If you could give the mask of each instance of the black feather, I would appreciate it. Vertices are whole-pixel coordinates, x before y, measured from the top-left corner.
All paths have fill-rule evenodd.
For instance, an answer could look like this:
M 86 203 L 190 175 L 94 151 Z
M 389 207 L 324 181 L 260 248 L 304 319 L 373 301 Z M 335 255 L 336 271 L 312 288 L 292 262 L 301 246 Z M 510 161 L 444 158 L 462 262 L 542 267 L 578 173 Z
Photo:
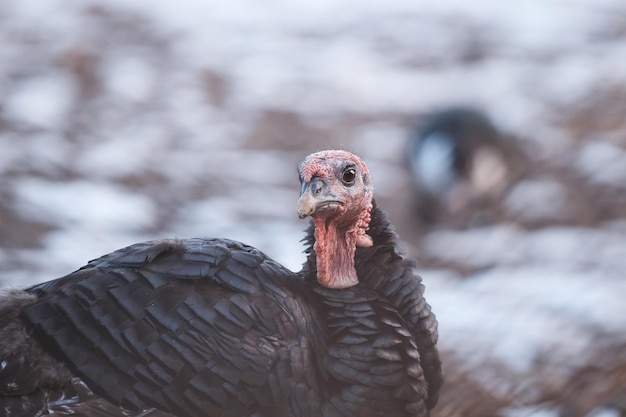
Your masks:
M 357 249 L 355 262 L 360 284 L 343 290 L 322 288 L 316 281 L 314 239 L 311 228 L 305 239 L 308 258 L 301 273 L 292 273 L 254 248 L 226 239 L 163 240 L 136 244 L 98 258 L 68 276 L 7 295 L 0 299 L 0 363 L 4 364 L 0 370 L 0 405 L 25 417 L 45 414 L 102 417 L 111 416 L 190 417 L 245 416 L 337 417 L 402 416 L 425 417 L 435 404 L 442 381 L 440 360 L 436 349 L 437 323 L 423 297 L 424 288 L 412 262 L 405 260 L 384 213 L 374 206 L 369 232 L 375 246 Z

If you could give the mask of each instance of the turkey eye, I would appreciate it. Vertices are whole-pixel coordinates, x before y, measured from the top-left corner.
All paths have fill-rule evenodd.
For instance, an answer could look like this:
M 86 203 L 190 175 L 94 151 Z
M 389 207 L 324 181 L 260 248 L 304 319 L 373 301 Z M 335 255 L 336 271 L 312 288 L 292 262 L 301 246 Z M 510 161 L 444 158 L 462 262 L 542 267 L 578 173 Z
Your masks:
M 355 181 L 356 177 L 356 170 L 353 168 L 347 168 L 343 173 L 342 179 L 345 184 L 350 185 Z

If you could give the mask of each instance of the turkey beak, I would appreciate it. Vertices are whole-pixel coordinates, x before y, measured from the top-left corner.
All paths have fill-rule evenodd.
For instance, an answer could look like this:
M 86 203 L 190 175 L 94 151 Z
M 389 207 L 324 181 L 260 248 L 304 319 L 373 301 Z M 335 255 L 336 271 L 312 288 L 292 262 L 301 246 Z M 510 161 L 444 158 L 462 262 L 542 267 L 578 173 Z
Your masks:
M 329 192 L 329 186 L 321 178 L 315 177 L 309 183 L 303 182 L 300 197 L 298 201 L 298 215 L 301 220 L 312 215 L 321 208 L 326 206 L 330 203 L 337 201 Z

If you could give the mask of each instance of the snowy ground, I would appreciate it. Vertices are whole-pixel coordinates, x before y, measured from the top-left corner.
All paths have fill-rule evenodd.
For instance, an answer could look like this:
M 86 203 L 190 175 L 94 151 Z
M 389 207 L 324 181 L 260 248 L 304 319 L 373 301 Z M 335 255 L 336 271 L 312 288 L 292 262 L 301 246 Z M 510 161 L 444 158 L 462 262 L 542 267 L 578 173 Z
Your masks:
M 20 286 L 61 276 L 102 254 L 134 242 L 164 236 L 220 236 L 238 239 L 257 246 L 295 270 L 304 259 L 299 241 L 306 223 L 298 220 L 294 208 L 298 191 L 294 165 L 309 152 L 326 148 L 346 148 L 360 154 L 371 168 L 379 201 L 389 211 L 409 249 L 422 263 L 428 298 L 440 320 L 440 344 L 447 360 L 448 383 L 436 416 L 616 416 L 626 405 L 626 303 L 626 70 L 626 6 L 617 0 L 499 2 L 495 1 L 314 1 L 167 1 L 7 0 L 0 2 L 0 274 L 2 286 Z M 532 160 L 526 176 L 502 201 L 502 219 L 491 226 L 470 229 L 442 226 L 424 234 L 412 228 L 408 173 L 402 163 L 409 127 L 417 115 L 452 104 L 469 104 L 486 110 L 502 129 L 520 137 Z

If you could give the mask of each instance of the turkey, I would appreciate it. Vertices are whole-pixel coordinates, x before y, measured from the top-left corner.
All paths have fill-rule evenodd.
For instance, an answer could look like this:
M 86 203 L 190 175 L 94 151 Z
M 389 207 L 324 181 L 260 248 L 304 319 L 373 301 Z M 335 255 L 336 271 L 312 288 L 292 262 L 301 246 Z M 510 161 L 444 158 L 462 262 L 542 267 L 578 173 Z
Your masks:
M 297 206 L 298 217 L 312 219 L 304 241 L 307 258 L 300 272 L 294 273 L 254 248 L 229 239 L 158 240 L 135 244 L 103 256 L 67 276 L 22 290 L 6 290 L 0 299 L 0 409 L 4 416 L 53 416 L 248 417 L 320 417 L 427 416 L 436 403 L 443 376 L 437 347 L 437 321 L 423 295 L 424 288 L 413 260 L 404 257 L 386 215 L 375 203 L 371 177 L 362 159 L 346 151 L 322 151 L 310 155 L 298 165 L 301 191 Z
M 467 226 L 488 223 L 493 211 L 497 211 L 496 203 L 516 180 L 520 177 L 524 169 L 526 157 L 518 143 L 511 137 L 500 132 L 483 112 L 470 107 L 451 107 L 431 113 L 419 123 L 411 134 L 407 153 L 409 166 L 417 193 L 416 200 L 418 219 L 423 224 L 443 223 L 447 220 Z

